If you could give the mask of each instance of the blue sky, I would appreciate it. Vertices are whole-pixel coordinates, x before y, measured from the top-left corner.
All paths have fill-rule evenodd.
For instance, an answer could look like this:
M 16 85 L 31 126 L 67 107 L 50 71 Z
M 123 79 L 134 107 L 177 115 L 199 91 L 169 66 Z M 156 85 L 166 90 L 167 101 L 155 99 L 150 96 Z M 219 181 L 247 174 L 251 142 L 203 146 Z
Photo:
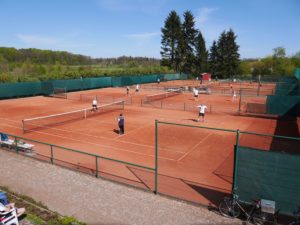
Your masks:
M 272 54 L 273 49 L 280 46 L 285 48 L 288 56 L 300 51 L 300 0 L 0 0 L 0 46 L 20 48 L 35 48 L 68 51 L 77 54 L 82 54 L 95 57 L 141 56 L 160 58 L 161 29 L 164 25 L 164 21 L 171 10 L 175 10 L 181 17 L 186 10 L 190 10 L 196 19 L 196 26 L 202 33 L 206 41 L 207 49 L 211 46 L 212 40 L 217 40 L 221 32 L 232 28 L 237 36 L 237 42 L 240 46 L 241 58 L 262 57 Z

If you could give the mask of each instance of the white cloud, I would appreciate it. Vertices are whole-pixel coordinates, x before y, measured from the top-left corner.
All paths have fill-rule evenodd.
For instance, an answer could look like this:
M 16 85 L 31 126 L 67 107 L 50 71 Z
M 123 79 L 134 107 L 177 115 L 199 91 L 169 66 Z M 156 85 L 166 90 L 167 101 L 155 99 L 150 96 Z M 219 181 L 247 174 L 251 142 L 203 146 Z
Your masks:
M 78 36 L 76 35 L 64 35 L 66 36 L 60 38 L 49 36 L 36 35 L 24 34 L 17 34 L 16 37 L 26 46 L 24 47 L 29 47 L 45 49 L 69 50 L 76 49 L 81 49 L 90 48 L 95 46 L 95 44 L 89 43 L 83 43 L 79 41 L 74 41 L 74 37 Z
M 123 36 L 130 39 L 141 40 L 146 40 L 156 36 L 160 34 L 161 33 L 155 32 L 151 32 L 153 33 L 149 33 L 133 34 L 128 34 Z
M 196 22 L 196 24 L 202 24 L 206 22 L 207 21 L 208 21 L 210 15 L 214 12 L 218 10 L 218 8 L 212 8 L 204 7 L 200 9 L 199 9 L 197 14 L 195 18 Z
M 17 38 L 23 42 L 28 45 L 54 45 L 60 42 L 59 41 L 59 40 L 53 37 L 45 36 L 33 35 L 17 34 Z

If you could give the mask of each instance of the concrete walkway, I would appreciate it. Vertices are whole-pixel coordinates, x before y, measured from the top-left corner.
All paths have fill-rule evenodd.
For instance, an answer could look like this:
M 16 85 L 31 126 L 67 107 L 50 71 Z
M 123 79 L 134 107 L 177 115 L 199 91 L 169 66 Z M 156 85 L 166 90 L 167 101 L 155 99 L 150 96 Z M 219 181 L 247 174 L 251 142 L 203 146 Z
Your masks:
M 125 186 L 101 179 L 97 179 L 93 177 L 29 158 L 10 152 L 0 149 L 0 185 L 9 187 L 13 191 L 29 196 L 36 200 L 41 202 L 46 205 L 49 209 L 57 212 L 63 215 L 73 216 L 82 221 L 92 225 L 143 225 L 158 225 L 162 224 L 167 225 L 179 225 L 238 224 L 243 224 L 238 220 L 234 220 L 223 217 L 214 212 L 208 211 L 205 207 L 197 206 L 180 201 L 171 199 L 148 192 Z

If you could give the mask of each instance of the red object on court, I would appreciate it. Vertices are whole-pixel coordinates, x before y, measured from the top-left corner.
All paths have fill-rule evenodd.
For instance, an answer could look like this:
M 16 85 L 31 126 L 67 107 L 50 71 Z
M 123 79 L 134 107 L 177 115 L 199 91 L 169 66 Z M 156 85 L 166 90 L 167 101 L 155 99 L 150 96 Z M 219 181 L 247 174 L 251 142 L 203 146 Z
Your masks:
M 211 78 L 211 74 L 209 73 L 202 73 L 201 76 L 202 76 L 202 80 L 210 80 Z

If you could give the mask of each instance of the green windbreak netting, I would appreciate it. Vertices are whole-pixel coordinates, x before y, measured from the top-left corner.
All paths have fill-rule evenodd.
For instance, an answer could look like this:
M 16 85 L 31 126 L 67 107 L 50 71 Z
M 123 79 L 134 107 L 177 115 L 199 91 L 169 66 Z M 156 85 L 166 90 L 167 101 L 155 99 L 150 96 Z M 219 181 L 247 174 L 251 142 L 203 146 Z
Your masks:
M 157 82 L 157 78 L 163 75 L 137 75 L 135 76 L 128 76 L 116 77 L 112 77 L 112 86 L 115 87 L 130 85 L 140 84 L 145 83 L 150 83 Z
M 49 95 L 53 93 L 54 89 L 53 83 L 50 81 L 44 81 L 46 82 L 41 82 L 41 86 L 42 94 L 47 95 Z
M 180 74 L 168 74 L 164 75 L 160 74 L 154 74 L 152 75 L 141 75 L 131 76 L 109 77 L 103 77 L 87 78 L 79 79 L 57 80 L 53 80 L 41 82 L 14 83 L 8 83 L 0 84 L 0 99 L 9 98 L 28 96 L 41 95 L 49 95 L 53 93 L 54 88 L 64 88 L 68 91 L 75 91 L 91 89 L 106 87 L 117 87 L 122 86 L 157 82 L 157 78 L 160 77 L 161 79 L 170 80 L 180 79 Z
M 254 199 L 264 199 L 276 201 L 276 210 L 280 209 L 280 212 L 284 214 L 292 214 L 296 206 L 300 204 L 300 166 L 300 155 L 276 152 L 272 152 L 253 149 L 245 147 L 239 146 L 236 155 L 237 159 L 236 170 L 237 168 L 236 181 L 236 192 L 239 196 L 241 200 L 250 202 Z
M 88 78 L 80 79 L 60 80 L 56 80 L 48 81 L 52 83 L 53 87 L 58 88 L 66 88 L 67 91 L 73 91 L 91 89 L 96 88 L 107 87 L 111 86 L 111 77 L 101 77 L 97 78 Z
M 176 80 L 180 79 L 180 74 L 165 74 L 164 77 L 165 82 L 166 81 L 171 80 Z
M 143 75 L 145 76 L 141 76 L 141 83 L 150 83 L 157 82 L 157 79 L 159 75 Z
M 19 97 L 32 96 L 38 95 L 42 94 L 41 85 L 41 83 L 39 82 L 26 82 L 22 83 L 8 83 L 0 84 L 0 99 L 7 98 Z
M 112 78 L 110 77 L 101 77 L 97 78 L 87 78 L 88 81 L 89 79 L 90 84 L 88 88 L 83 88 L 85 89 L 89 89 L 105 87 L 111 87 L 112 85 Z M 84 78 L 83 80 L 85 80 Z
M 299 82 L 300 80 L 300 68 L 296 68 L 294 74 L 294 75 L 298 80 Z
M 276 83 L 275 95 L 300 95 L 300 90 L 299 83 L 297 79 L 292 77 L 285 77 L 287 78 L 283 78 L 280 80 L 281 81 Z
M 300 115 L 300 96 L 278 96 L 274 95 L 276 96 L 267 96 L 266 106 L 267 110 L 267 114 L 280 115 L 282 116 L 285 115 L 295 116 Z
M 186 74 L 180 74 L 180 78 L 181 80 L 185 80 L 188 79 L 188 75 Z

